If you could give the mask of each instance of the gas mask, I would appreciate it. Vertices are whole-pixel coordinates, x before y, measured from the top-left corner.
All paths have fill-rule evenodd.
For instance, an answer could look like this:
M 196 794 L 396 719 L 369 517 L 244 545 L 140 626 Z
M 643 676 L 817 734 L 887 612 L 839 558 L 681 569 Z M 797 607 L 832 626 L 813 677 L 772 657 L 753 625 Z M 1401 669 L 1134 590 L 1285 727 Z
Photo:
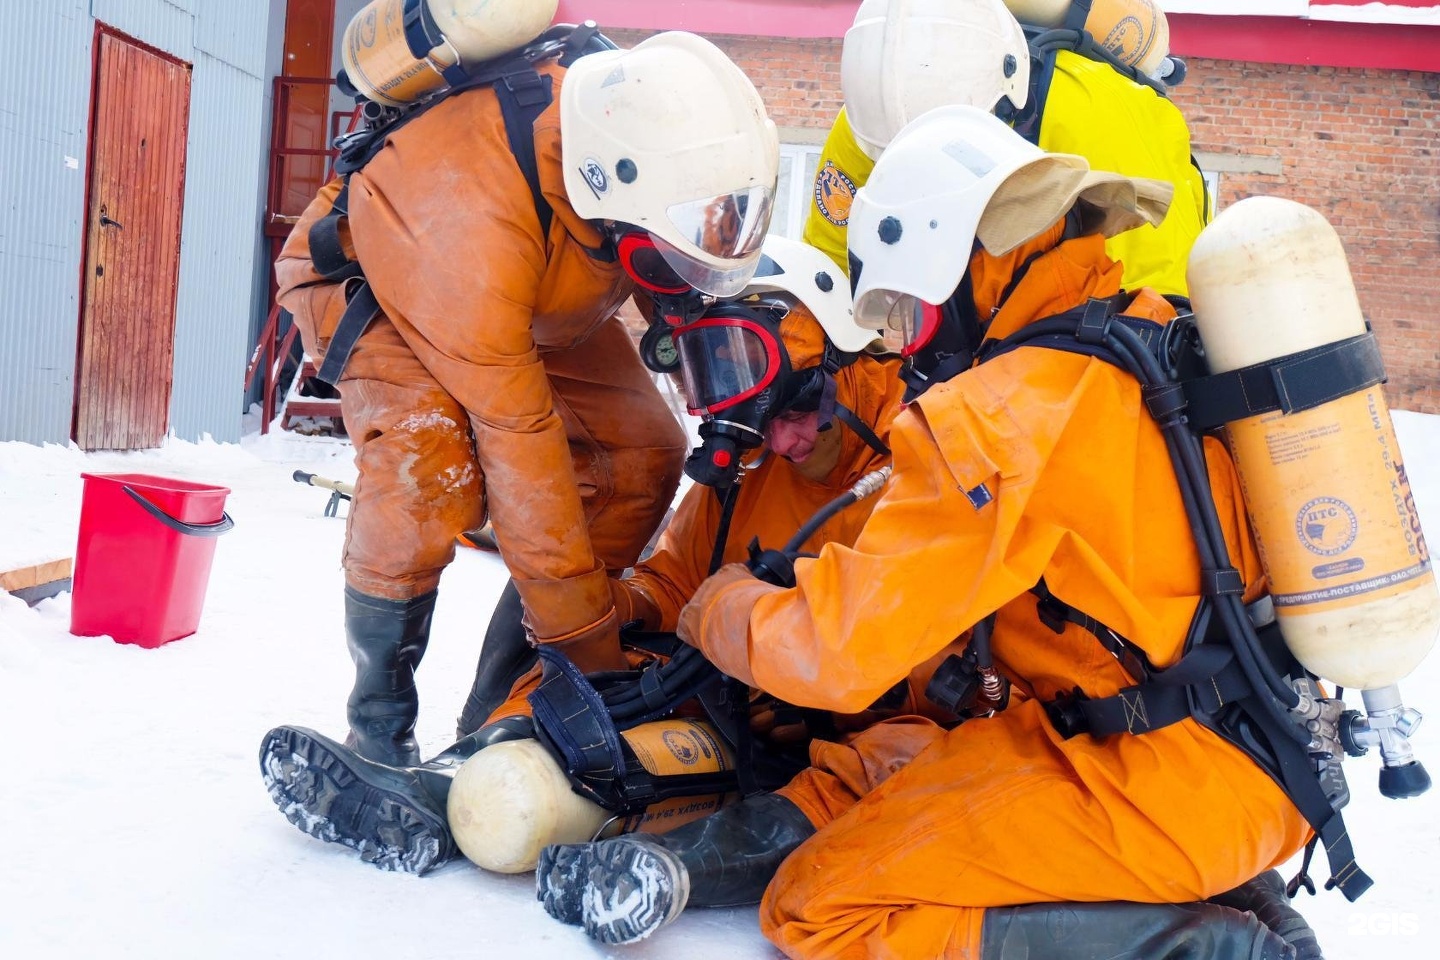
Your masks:
M 764 443 L 766 423 L 780 412 L 820 410 L 822 427 L 828 426 L 834 403 L 834 379 L 820 365 L 794 372 L 779 329 L 792 304 L 782 296 L 720 302 L 711 306 L 700 319 L 670 329 L 689 413 L 704 418 L 699 430 L 701 445 L 689 456 L 684 471 L 697 482 L 724 489 L 738 477 L 742 455 Z

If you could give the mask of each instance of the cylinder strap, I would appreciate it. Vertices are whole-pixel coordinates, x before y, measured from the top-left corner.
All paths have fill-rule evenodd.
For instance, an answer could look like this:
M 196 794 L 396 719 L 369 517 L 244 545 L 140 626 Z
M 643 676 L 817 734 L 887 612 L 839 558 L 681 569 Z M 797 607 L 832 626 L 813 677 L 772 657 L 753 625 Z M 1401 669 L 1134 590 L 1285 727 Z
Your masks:
M 1289 414 L 1307 410 L 1385 381 L 1383 362 L 1374 334 L 1368 333 L 1224 373 L 1186 381 L 1183 385 L 1188 402 L 1186 414 L 1193 428 L 1207 431 L 1226 423 L 1276 411 Z

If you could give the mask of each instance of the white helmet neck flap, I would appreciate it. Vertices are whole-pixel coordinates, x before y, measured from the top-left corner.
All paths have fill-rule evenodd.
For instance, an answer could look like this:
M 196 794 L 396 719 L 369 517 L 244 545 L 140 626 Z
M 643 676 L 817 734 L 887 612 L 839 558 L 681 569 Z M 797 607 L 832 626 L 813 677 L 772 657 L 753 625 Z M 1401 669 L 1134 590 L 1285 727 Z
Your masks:
M 965 105 L 934 109 L 905 128 L 878 161 L 866 185 L 856 195 L 847 237 L 852 267 L 856 322 L 862 327 L 890 326 L 901 330 L 914 315 L 915 301 L 939 306 L 949 299 L 967 270 L 976 238 L 991 255 L 1002 256 L 1041 234 L 1083 199 L 1082 232 L 1111 236 L 1145 223 L 1162 221 L 1174 189 L 1168 183 L 1091 170 L 1084 157 L 1043 152 L 992 115 Z
M 830 343 L 842 353 L 859 353 L 881 336 L 877 330 L 862 328 L 855 323 L 849 286 L 846 278 L 825 253 L 805 243 L 774 235 L 766 239 L 756 273 L 740 297 L 778 292 L 789 293 L 801 302 L 816 319 Z
M 594 53 L 576 61 L 563 80 L 560 98 L 562 149 L 566 193 L 577 214 L 588 219 L 615 221 L 647 231 L 666 260 L 690 286 L 717 297 L 739 293 L 752 274 L 770 221 L 778 174 L 778 135 L 752 82 L 718 47 L 693 34 L 672 31 L 651 37 L 630 50 Z
M 842 47 L 841 78 L 848 120 L 860 148 L 874 160 L 906 124 L 934 107 L 963 103 L 990 112 L 1005 100 L 1016 111 L 1027 102 L 1030 63 L 1028 46 L 1020 25 L 1001 0 L 863 0 Z

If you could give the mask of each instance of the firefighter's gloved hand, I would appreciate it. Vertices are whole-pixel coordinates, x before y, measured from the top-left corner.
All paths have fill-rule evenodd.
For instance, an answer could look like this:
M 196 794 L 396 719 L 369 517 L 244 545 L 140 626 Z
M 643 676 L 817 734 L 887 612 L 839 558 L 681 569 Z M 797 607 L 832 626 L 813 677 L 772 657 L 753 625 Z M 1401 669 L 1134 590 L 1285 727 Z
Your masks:
M 620 619 L 613 609 L 593 624 L 564 636 L 537 641 L 532 637 L 532 642 L 550 646 L 562 652 L 584 673 L 588 674 L 627 669 L 629 664 L 621 649 L 619 634 Z
M 752 687 L 756 686 L 750 661 L 749 624 L 755 605 L 768 594 L 780 592 L 782 588 L 755 579 L 744 564 L 728 564 L 705 581 L 680 613 L 676 632 L 681 640 L 699 649 L 709 661 L 724 673 Z
M 783 745 L 805 742 L 813 738 L 803 711 L 799 708 L 780 700 L 758 689 L 751 692 L 749 721 L 752 734 Z
M 723 566 L 713 575 L 706 579 L 680 612 L 677 624 L 677 636 L 691 646 L 701 647 L 701 635 L 705 617 L 714 599 L 728 586 L 738 581 L 753 580 L 753 576 L 745 564 L 731 563 Z

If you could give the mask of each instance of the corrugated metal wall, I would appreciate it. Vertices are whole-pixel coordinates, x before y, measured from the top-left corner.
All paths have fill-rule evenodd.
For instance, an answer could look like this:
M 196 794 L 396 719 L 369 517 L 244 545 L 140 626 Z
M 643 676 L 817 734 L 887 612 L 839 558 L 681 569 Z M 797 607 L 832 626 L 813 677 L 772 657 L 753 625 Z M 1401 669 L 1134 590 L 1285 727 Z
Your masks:
M 0 146 L 0 330 L 0 439 L 64 442 L 69 436 L 72 413 L 87 135 L 93 25 L 85 1 L 55 0 L 44 4 L 23 3 L 7 11 L 8 26 L 0 35 Z
M 193 65 L 170 430 L 186 440 L 209 434 L 222 442 L 239 439 L 244 367 L 249 355 L 255 314 L 263 310 L 262 255 L 256 238 L 264 196 L 272 24 L 283 16 L 284 0 L 50 0 L 14 5 L 6 31 L 0 31 L 0 89 L 7 93 L 0 111 L 0 181 L 6 189 L 0 206 L 0 404 L 0 439 L 64 443 L 69 437 L 72 411 L 92 66 L 92 44 L 96 20 Z

